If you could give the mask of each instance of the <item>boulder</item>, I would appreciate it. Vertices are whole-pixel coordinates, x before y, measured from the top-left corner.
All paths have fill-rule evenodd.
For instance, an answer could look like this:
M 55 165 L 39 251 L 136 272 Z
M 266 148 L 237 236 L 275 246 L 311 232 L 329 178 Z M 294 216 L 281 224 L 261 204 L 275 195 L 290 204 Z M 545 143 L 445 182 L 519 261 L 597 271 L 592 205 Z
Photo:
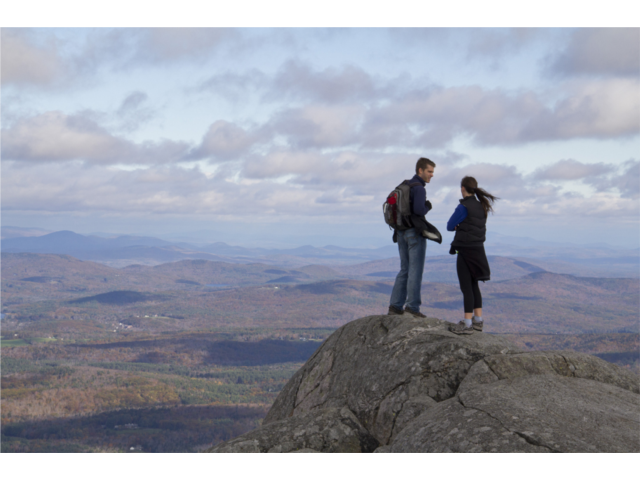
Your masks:
M 365 453 L 374 451 L 378 447 L 379 443 L 360 423 L 356 417 L 346 408 L 339 409 L 331 408 L 318 410 L 302 415 L 271 423 L 233 439 L 210 448 L 207 452 L 216 453 L 279 453 L 296 452 L 300 453 L 329 452 Z
M 588 379 L 616 386 L 635 393 L 640 393 L 640 378 L 631 372 L 592 355 L 571 351 L 538 351 L 507 355 L 490 355 L 473 365 L 459 387 L 458 394 L 467 389 L 479 384 L 490 383 L 494 381 L 531 375 L 553 374 L 562 376 Z
M 285 386 L 265 418 L 263 425 L 319 409 L 348 407 L 371 434 L 382 444 L 387 444 L 402 427 L 426 409 L 453 396 L 472 365 L 488 355 L 504 354 L 522 351 L 502 337 L 484 334 L 461 336 L 449 333 L 444 322 L 436 318 L 418 319 L 413 317 L 381 315 L 366 317 L 348 323 L 332 334 Z
M 468 388 L 455 397 L 440 403 L 417 418 L 401 432 L 386 450 L 393 452 L 640 452 L 640 396 L 620 387 L 592 380 L 548 374 L 538 375 L 520 376 Z
M 259 429 L 212 448 L 211 452 L 536 452 L 640 452 L 640 379 L 627 370 L 593 356 L 570 351 L 524 352 L 500 336 L 483 333 L 459 336 L 447 331 L 447 323 L 435 318 L 419 319 L 406 315 L 394 316 L 381 315 L 362 318 L 346 324 L 331 335 L 283 388 Z

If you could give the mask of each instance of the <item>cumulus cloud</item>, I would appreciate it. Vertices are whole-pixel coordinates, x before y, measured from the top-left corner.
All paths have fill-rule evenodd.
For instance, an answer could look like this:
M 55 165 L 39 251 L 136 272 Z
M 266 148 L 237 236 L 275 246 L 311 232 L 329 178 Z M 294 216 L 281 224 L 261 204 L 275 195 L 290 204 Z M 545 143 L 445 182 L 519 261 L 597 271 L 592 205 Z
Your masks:
M 513 93 L 499 89 L 489 90 L 476 86 L 453 87 L 447 88 L 440 87 L 410 92 L 397 101 L 383 106 L 369 109 L 362 122 L 362 144 L 374 146 L 379 141 L 377 132 L 395 130 L 406 146 L 409 140 L 407 130 L 401 127 L 412 127 L 411 146 L 442 146 L 460 134 L 467 136 L 480 145 L 521 144 L 538 141 L 559 140 L 574 138 L 614 138 L 638 135 L 640 100 L 637 93 L 640 84 L 635 80 L 613 79 L 567 85 L 559 100 L 554 105 L 532 92 L 521 92 Z
M 89 31 L 81 44 L 81 48 L 75 53 L 74 60 L 82 71 L 95 73 L 105 66 L 118 69 L 138 68 L 142 66 L 201 61 L 217 54 L 229 42 L 239 38 L 239 32 L 229 28 L 177 28 L 134 28 L 94 29 Z
M 52 84 L 60 78 L 64 70 L 64 63 L 61 58 L 55 41 L 38 42 L 24 30 L 3 27 L 0 31 L 0 41 L 2 62 L 1 79 L 3 85 L 13 84 L 42 85 Z
M 287 137 L 290 145 L 303 148 L 321 148 L 347 146 L 359 141 L 356 135 L 360 123 L 365 112 L 365 108 L 357 105 L 338 105 L 312 104 L 300 108 L 283 110 L 275 115 L 269 123 L 276 132 Z
M 175 164 L 155 165 L 130 171 L 102 164 L 88 164 L 82 169 L 71 163 L 43 163 L 37 168 L 25 168 L 15 161 L 3 161 L 2 190 L 3 210 L 14 212 L 67 212 L 116 216 L 137 215 L 184 215 L 250 217 L 329 217 L 335 221 L 381 221 L 381 206 L 386 194 L 406 177 L 411 176 L 416 158 L 412 156 L 381 155 L 369 156 L 356 152 L 325 154 L 306 152 L 274 152 L 264 156 L 256 156 L 236 164 L 227 164 L 212 174 L 206 174 L 198 168 L 188 168 Z M 551 183 L 524 174 L 512 166 L 483 163 L 450 164 L 440 160 L 449 154 L 445 153 L 440 157 L 432 157 L 438 164 L 434 178 L 426 188 L 435 210 L 430 214 L 433 221 L 446 221 L 458 203 L 460 179 L 466 175 L 473 175 L 482 187 L 500 198 L 496 206 L 496 214 L 505 217 L 563 217 L 570 211 L 572 215 L 637 218 L 639 207 L 636 181 L 640 163 L 632 159 L 610 175 L 594 194 L 587 195 L 558 188 L 564 180 Z M 234 198 L 241 198 L 242 202 L 229 202 Z
M 481 68 L 493 70 L 505 66 L 503 61 L 510 57 L 520 54 L 526 49 L 532 47 L 537 42 L 557 35 L 556 31 L 530 28 L 391 28 L 386 31 L 389 36 L 397 45 L 397 56 L 408 50 L 422 53 L 436 49 L 440 51 L 452 52 L 451 59 L 459 55 L 466 65 L 471 62 Z
M 212 160 L 224 161 L 237 159 L 250 151 L 252 147 L 265 140 L 266 133 L 265 129 L 245 129 L 235 124 L 222 120 L 217 120 L 212 124 L 204 135 L 201 144 L 191 152 L 190 157 L 194 159 L 209 158 Z
M 568 85 L 572 93 L 557 102 L 554 108 L 542 110 L 522 131 L 522 137 L 533 139 L 608 138 L 635 136 L 640 133 L 640 97 L 638 93 L 640 86 L 638 79 L 611 79 L 602 81 L 582 82 Z
M 322 69 L 317 69 L 305 62 L 295 59 L 290 59 L 282 64 L 275 74 L 268 75 L 254 68 L 244 72 L 227 72 L 214 75 L 188 90 L 198 92 L 210 92 L 235 101 L 243 94 L 254 91 L 261 92 L 262 102 L 307 101 L 322 103 L 335 103 L 376 100 L 392 91 L 389 81 L 376 78 L 358 66 L 350 64 Z
M 460 199 L 459 185 L 462 178 L 468 175 L 474 176 L 481 187 L 500 198 L 498 206 L 502 215 L 531 216 L 547 215 L 562 216 L 568 211 L 563 205 L 571 205 L 575 212 L 586 215 L 595 214 L 590 208 L 603 215 L 609 212 L 615 216 L 634 215 L 639 209 L 630 200 L 636 196 L 633 174 L 638 170 L 638 162 L 628 161 L 622 170 L 613 164 L 597 165 L 599 172 L 609 172 L 609 176 L 588 176 L 592 166 L 575 161 L 560 161 L 533 174 L 523 174 L 515 166 L 476 162 L 461 165 L 455 161 L 447 162 L 447 158 L 459 159 L 455 152 L 445 152 L 431 157 L 438 165 L 431 183 L 427 186 L 428 196 L 437 207 L 432 213 L 437 217 L 450 215 Z M 307 151 L 294 152 L 282 149 L 263 156 L 254 156 L 241 164 L 240 176 L 259 183 L 267 179 L 285 179 L 277 184 L 284 192 L 291 186 L 316 195 L 315 204 L 333 205 L 338 215 L 351 215 L 350 210 L 355 204 L 363 215 L 375 215 L 386 194 L 406 177 L 411 177 L 416 157 L 411 155 L 376 154 L 368 155 L 355 151 L 326 154 Z M 596 194 L 587 195 L 565 187 L 567 182 L 577 180 L 596 187 Z M 592 200 L 594 195 L 605 203 L 596 205 Z M 315 211 L 313 205 L 309 207 L 308 213 Z M 575 170 L 583 175 L 577 179 Z
M 156 167 L 151 169 L 128 171 L 121 171 L 101 165 L 95 165 L 80 169 L 70 164 L 46 164 L 38 169 L 24 169 L 10 163 L 2 167 L 9 179 L 3 178 L 2 202 L 4 210 L 13 210 L 55 212 L 76 212 L 80 213 L 99 212 L 114 215 L 121 215 L 133 212 L 166 213 L 179 213 L 198 208 L 197 204 L 187 205 L 195 200 L 193 192 L 206 192 L 207 177 L 196 169 L 179 168 L 174 166 Z
M 528 28 L 500 28 L 498 29 L 483 28 L 470 30 L 464 29 L 463 31 L 467 36 L 467 58 L 484 60 L 488 58 L 496 61 L 505 55 L 517 53 L 534 41 L 540 36 L 540 30 Z
M 355 64 L 319 68 L 298 60 L 286 62 L 273 75 L 250 69 L 244 73 L 217 73 L 198 85 L 199 91 L 216 92 L 233 100 L 260 99 L 259 125 L 215 115 L 199 127 L 200 139 L 192 144 L 167 140 L 132 142 L 122 131 L 133 131 L 156 114 L 150 96 L 139 90 L 124 90 L 121 103 L 111 112 L 82 111 L 74 114 L 52 111 L 5 121 L 2 137 L 3 177 L 3 210 L 98 212 L 116 215 L 132 212 L 157 214 L 330 216 L 344 219 L 379 218 L 383 197 L 406 177 L 411 177 L 417 157 L 427 155 L 439 165 L 427 193 L 435 206 L 433 215 L 450 215 L 458 201 L 460 178 L 473 174 L 481 186 L 501 198 L 496 208 L 501 215 L 565 215 L 568 207 L 584 215 L 637 216 L 639 163 L 635 158 L 619 166 L 603 162 L 592 164 L 564 158 L 527 176 L 512 166 L 476 162 L 459 152 L 444 150 L 452 140 L 462 137 L 483 146 L 522 145 L 529 143 L 585 138 L 612 139 L 638 136 L 640 104 L 638 78 L 604 76 L 564 80 L 551 92 L 493 89 L 471 84 L 446 87 L 416 80 L 374 76 Z M 237 30 L 186 29 L 97 31 L 86 35 L 86 43 L 61 59 L 55 42 L 43 43 L 19 31 L 3 32 L 3 82 L 49 86 L 72 72 L 97 72 L 109 68 L 132 68 L 136 65 L 167 65 L 204 60 L 237 43 Z M 498 58 L 533 40 L 523 30 L 465 32 L 478 41 L 469 54 L 473 58 Z M 572 72 L 627 74 L 622 67 L 575 62 Z M 179 162 L 205 159 L 216 164 L 215 174 L 184 166 Z M 578 59 L 578 46 L 569 46 L 562 53 Z M 577 181 L 588 187 L 570 191 Z M 21 64 L 14 62 L 20 53 L 26 60 Z M 500 45 L 509 37 L 516 45 Z M 244 199 L 230 206 L 228 198 Z M 428 40 L 437 43 L 438 31 Z M 148 167 L 131 170 L 132 165 Z
M 442 151 L 429 157 L 438 164 L 433 180 L 427 187 L 429 197 L 438 206 L 435 215 L 453 211 L 460 197 L 459 186 L 461 178 L 469 174 L 477 179 L 480 186 L 500 198 L 500 207 L 504 215 L 563 215 L 562 202 L 569 202 L 586 215 L 592 213 L 580 206 L 580 199 L 591 205 L 590 198 L 596 195 L 605 200 L 608 207 L 598 205 L 597 211 L 603 213 L 611 206 L 611 215 L 630 215 L 638 209 L 626 199 L 638 198 L 634 183 L 639 169 L 637 160 L 630 160 L 621 167 L 613 163 L 588 164 L 571 159 L 561 160 L 530 174 L 525 174 L 512 165 L 503 165 L 484 162 L 469 162 L 469 158 L 456 152 Z M 374 214 L 388 192 L 405 178 L 411 176 L 418 155 L 365 152 L 353 150 L 320 153 L 316 150 L 293 150 L 286 148 L 277 148 L 264 155 L 251 155 L 237 165 L 239 177 L 257 184 L 266 184 L 273 179 L 284 192 L 290 187 L 317 194 L 314 203 L 331 204 L 337 209 L 341 203 L 345 208 L 357 204 L 363 213 Z M 578 181 L 595 188 L 596 194 L 577 193 L 573 182 Z M 349 215 L 347 210 L 339 215 Z
M 252 44 L 241 31 L 229 28 L 140 28 L 84 29 L 73 32 L 74 39 L 65 38 L 52 31 L 33 29 L 12 29 L 2 28 L 2 83 L 8 85 L 25 85 L 71 87 L 90 79 L 104 71 L 138 68 L 142 66 L 195 62 L 212 58 L 221 52 L 242 51 Z
M 463 98 L 459 96 L 459 105 L 454 105 L 456 94 L 449 89 L 419 89 L 408 93 L 401 98 L 380 107 L 375 107 L 368 109 L 361 123 L 360 140 L 364 146 L 373 148 L 380 147 L 386 144 L 411 146 L 424 145 L 432 145 L 441 146 L 451 140 L 458 129 L 456 123 L 460 122 L 460 109 L 467 109 L 468 105 Z M 478 94 L 482 90 L 478 88 Z
M 335 199 L 336 191 L 341 195 L 366 196 L 372 199 L 375 194 L 381 198 L 407 177 L 411 177 L 417 157 L 413 155 L 401 154 L 366 154 L 354 151 L 346 151 L 322 154 L 310 151 L 292 151 L 285 149 L 277 149 L 267 154 L 248 158 L 241 166 L 241 174 L 248 179 L 279 179 L 286 178 L 286 184 L 307 190 L 319 190 L 325 200 L 329 198 Z
M 393 100 L 380 105 L 366 105 L 362 103 L 328 104 L 311 103 L 301 107 L 288 109 L 275 114 L 268 124 L 275 132 L 287 138 L 290 145 L 296 148 L 336 148 L 356 145 L 371 149 L 394 147 L 414 148 L 419 147 L 442 147 L 458 136 L 466 136 L 479 145 L 511 145 L 542 141 L 582 138 L 618 138 L 638 135 L 640 101 L 637 91 L 640 86 L 636 80 L 624 79 L 611 79 L 599 81 L 573 83 L 567 86 L 555 103 L 531 92 L 510 92 L 499 89 L 488 90 L 478 86 L 449 87 L 433 87 L 408 92 Z
M 153 62 L 169 62 L 181 60 L 195 60 L 208 56 L 228 40 L 235 38 L 239 34 L 235 30 L 228 28 L 146 28 L 135 30 L 135 50 L 131 61 L 137 62 L 142 61 Z
M 537 169 L 532 177 L 538 180 L 580 180 L 589 177 L 599 176 L 611 172 L 615 170 L 615 166 L 611 164 L 606 164 L 602 162 L 587 164 L 571 159 L 564 159 L 550 165 Z
M 266 124 L 273 132 L 286 138 L 290 146 L 296 148 L 348 148 L 355 145 L 371 149 L 437 147 L 445 146 L 457 137 L 463 136 L 482 146 L 527 144 L 533 142 L 587 138 L 606 139 L 638 136 L 640 121 L 640 97 L 636 94 L 640 88 L 639 78 L 609 78 L 570 80 L 557 85 L 553 91 L 491 89 L 476 85 L 448 87 L 431 84 L 419 86 L 406 79 L 400 81 L 376 78 L 354 65 L 337 68 L 315 69 L 304 63 L 292 60 L 287 62 L 272 77 L 258 72 L 228 73 L 212 77 L 195 89 L 201 91 L 214 91 L 234 101 L 249 93 L 261 94 L 262 99 L 285 107 L 275 112 Z M 529 34 L 519 30 L 491 31 L 482 34 L 495 39 L 505 36 L 522 37 L 523 44 L 530 41 Z
M 132 214 L 155 215 L 184 215 L 231 216 L 235 219 L 255 215 L 280 216 L 284 215 L 303 216 L 325 215 L 332 212 L 338 216 L 344 216 L 345 204 L 338 204 L 328 207 L 317 204 L 315 200 L 322 195 L 322 191 L 301 189 L 291 185 L 284 185 L 271 182 L 249 183 L 231 181 L 222 175 L 208 176 L 197 168 L 186 168 L 168 165 L 130 171 L 118 170 L 101 165 L 93 165 L 81 170 L 69 164 L 46 164 L 38 169 L 19 168 L 13 161 L 3 165 L 2 194 L 3 211 L 74 212 L 80 214 L 99 214 L 113 216 L 124 216 Z M 233 202 L 229 199 L 243 199 Z
M 548 71 L 560 75 L 612 75 L 637 77 L 640 70 L 640 28 L 585 28 L 574 31 L 565 47 L 556 55 L 548 59 Z
M 314 69 L 307 64 L 296 60 L 289 60 L 283 64 L 272 80 L 265 96 L 266 99 L 300 99 L 330 103 L 373 100 L 384 86 L 378 86 L 374 78 L 360 67 L 353 65 L 344 65 L 340 67 L 330 67 L 322 70 Z
M 250 92 L 259 90 L 269 81 L 267 75 L 256 69 L 252 69 L 244 73 L 227 72 L 211 76 L 194 87 L 187 89 L 187 92 L 210 92 L 232 101 L 237 101 L 243 99 Z
M 123 116 L 139 108 L 149 97 L 143 92 L 138 91 L 134 91 L 125 98 L 122 103 L 117 112 L 119 115 Z
M 137 130 L 141 125 L 147 122 L 156 116 L 155 110 L 147 105 L 149 98 L 146 93 L 139 91 L 134 91 L 126 96 L 118 109 L 115 113 L 118 123 L 118 130 L 130 132 Z
M 623 177 L 627 174 L 632 174 L 639 169 L 637 160 L 626 162 L 622 171 L 614 164 L 602 164 L 602 169 L 608 172 L 614 172 L 609 176 L 586 176 L 581 179 L 588 184 L 599 184 L 595 193 L 589 195 L 561 188 L 568 181 L 574 180 L 576 176 L 566 171 L 567 161 L 559 161 L 545 169 L 541 169 L 529 175 L 522 173 L 512 166 L 481 163 L 474 163 L 441 171 L 433 185 L 456 185 L 447 194 L 438 198 L 439 205 L 452 211 L 460 197 L 459 184 L 463 176 L 470 175 L 476 178 L 479 186 L 500 198 L 495 206 L 497 215 L 536 218 L 552 216 L 562 218 L 570 212 L 572 216 L 599 217 L 623 217 L 636 218 L 640 211 L 640 205 L 635 199 L 639 198 L 637 193 L 624 190 Z M 582 173 L 588 174 L 588 166 L 577 161 L 583 168 Z M 611 190 L 617 189 L 621 192 L 626 192 L 621 194 Z M 633 178 L 630 183 L 637 183 Z
M 119 216 L 136 215 L 224 216 L 243 217 L 255 215 L 266 217 L 330 217 L 334 219 L 374 220 L 380 216 L 380 209 L 387 193 L 403 180 L 401 171 L 408 175 L 415 160 L 411 158 L 399 158 L 394 165 L 390 157 L 380 158 L 374 163 L 354 153 L 323 158 L 315 157 L 288 159 L 293 164 L 301 165 L 295 178 L 288 181 L 269 181 L 231 180 L 225 171 L 209 176 L 197 168 L 186 168 L 175 165 L 157 166 L 130 171 L 96 164 L 80 169 L 65 163 L 44 164 L 37 168 L 24 168 L 15 162 L 0 162 L 0 201 L 7 212 L 28 211 Z M 514 167 L 479 163 L 462 168 L 448 165 L 439 166 L 432 184 L 428 186 L 429 197 L 436 207 L 433 213 L 434 221 L 444 221 L 452 213 L 460 198 L 459 183 L 463 176 L 470 174 L 477 178 L 481 186 L 501 198 L 496 210 L 501 217 L 532 217 L 563 216 L 569 208 L 574 214 L 594 216 L 634 216 L 640 212 L 633 189 L 640 173 L 639 163 L 628 164 L 627 178 L 629 195 L 622 197 L 614 192 L 601 192 L 587 197 L 575 194 L 562 194 L 556 186 L 543 185 L 520 173 Z M 243 202 L 229 202 L 229 198 L 242 198 Z
M 621 165 L 614 175 L 602 176 L 593 176 L 585 178 L 585 182 L 594 186 L 600 192 L 606 192 L 616 190 L 619 192 L 622 198 L 627 198 L 636 200 L 640 199 L 640 189 L 638 185 L 638 179 L 640 179 L 640 161 L 633 159 L 629 159 Z
M 137 144 L 120 137 L 113 135 L 91 119 L 81 115 L 66 115 L 60 112 L 48 112 L 32 117 L 21 119 L 6 129 L 2 129 L 2 160 L 15 160 L 37 162 L 79 161 L 109 164 L 118 163 L 163 163 L 179 161 L 184 157 L 188 147 L 185 143 L 166 140 Z
M 619 175 L 615 177 L 611 180 L 611 186 L 619 191 L 624 198 L 630 198 L 636 200 L 640 198 L 640 189 L 638 185 L 638 180 L 640 177 L 640 161 L 631 159 L 624 163 L 624 171 Z

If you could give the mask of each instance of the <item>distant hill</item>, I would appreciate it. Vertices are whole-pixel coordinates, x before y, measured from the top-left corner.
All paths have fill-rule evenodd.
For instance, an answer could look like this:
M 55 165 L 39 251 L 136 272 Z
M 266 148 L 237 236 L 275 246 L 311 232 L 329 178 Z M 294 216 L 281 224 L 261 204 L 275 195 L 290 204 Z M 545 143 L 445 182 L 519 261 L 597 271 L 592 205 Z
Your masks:
M 347 276 L 362 275 L 392 278 L 399 268 L 397 246 L 391 243 L 381 248 L 348 248 L 331 245 L 317 247 L 309 245 L 286 249 L 264 248 L 250 248 L 218 242 L 200 246 L 182 242 L 170 242 L 153 237 L 124 235 L 111 238 L 93 235 L 81 235 L 67 230 L 45 234 L 40 230 L 3 227 L 2 251 L 9 253 L 42 253 L 70 255 L 82 260 L 88 260 L 119 268 L 135 264 L 152 266 L 189 259 L 197 259 L 239 264 L 261 263 L 279 267 L 299 269 L 311 265 L 322 265 L 336 270 Z M 514 278 L 522 274 L 543 270 L 558 273 L 597 277 L 640 277 L 640 249 L 622 249 L 604 245 L 574 245 L 535 241 L 531 239 L 494 235 L 489 235 L 485 248 L 492 259 L 494 279 Z M 427 249 L 425 280 L 456 283 L 455 270 L 450 269 L 455 257 L 439 254 L 443 249 Z M 359 265 L 367 262 L 381 262 L 369 270 Z
M 156 266 L 132 265 L 122 268 L 113 268 L 96 262 L 80 260 L 69 255 L 22 253 L 6 253 L 2 252 L 2 274 L 3 296 L 5 302 L 15 295 L 35 295 L 39 298 L 55 298 L 72 296 L 78 292 L 100 293 L 117 289 L 142 288 L 147 291 L 204 288 L 211 284 L 230 286 L 260 285 L 288 275 L 295 282 L 307 282 L 342 277 L 338 273 L 328 267 L 318 266 L 308 266 L 300 269 L 278 268 L 262 263 L 248 263 L 242 264 L 196 259 L 164 263 Z
M 85 236 L 69 231 L 60 231 L 39 236 L 24 236 L 2 240 L 2 251 L 8 252 L 50 253 L 71 254 L 82 252 L 88 252 L 135 246 L 152 246 L 156 247 L 173 245 L 169 242 L 150 237 L 121 236 L 114 238 L 105 238 L 94 236 Z
M 361 279 L 389 279 L 394 280 L 400 269 L 400 261 L 398 257 L 388 259 L 372 261 L 355 265 L 335 267 L 335 270 L 346 276 Z M 522 260 L 496 256 L 488 256 L 493 280 L 498 281 L 516 278 L 535 272 L 541 272 L 545 270 L 535 265 Z M 426 258 L 423 276 L 423 281 L 451 283 L 458 284 L 456 269 L 456 256 L 448 255 Z
M 137 315 L 161 315 L 182 320 L 169 326 L 178 330 L 216 326 L 221 328 L 260 327 L 271 325 L 293 327 L 335 328 L 354 318 L 386 311 L 394 278 L 382 276 L 376 264 L 364 264 L 350 279 L 349 272 L 315 266 L 297 269 L 257 263 L 239 264 L 201 260 L 183 260 L 151 267 L 139 265 L 118 269 L 61 255 L 2 253 L 3 313 L 8 314 L 2 325 L 29 320 L 29 328 L 55 327 L 54 321 L 126 318 Z M 637 310 L 640 299 L 640 283 L 638 279 L 577 277 L 541 271 L 526 273 L 536 269 L 526 262 L 501 257 L 492 259 L 495 279 L 501 270 L 514 277 L 502 280 L 494 279 L 482 285 L 484 315 L 490 332 L 529 334 L 537 333 L 576 334 L 638 331 Z M 462 316 L 462 297 L 458 284 L 424 281 L 422 290 L 423 300 L 422 310 L 432 316 L 457 322 Z M 112 297 L 98 297 L 123 291 L 140 292 L 139 301 L 122 305 L 98 302 Z M 163 320 L 140 327 L 151 330 L 169 328 Z M 441 266 L 443 277 L 452 266 L 448 257 Z M 67 303 L 88 298 L 95 298 L 95 302 Z M 437 264 L 435 256 L 431 265 L 433 272 Z M 375 276 L 366 275 L 372 269 Z
M 79 304 L 91 302 L 97 302 L 101 304 L 116 305 L 123 305 L 156 300 L 157 301 L 164 300 L 167 298 L 159 295 L 147 294 L 134 291 L 120 290 L 87 297 L 78 298 L 70 302 L 72 304 Z
M 304 246 L 291 249 L 268 249 L 233 246 L 220 242 L 204 246 L 198 246 L 186 243 L 174 243 L 151 237 L 135 236 L 120 236 L 113 238 L 80 235 L 71 231 L 61 231 L 38 236 L 19 236 L 2 240 L 2 251 L 8 253 L 42 253 L 70 255 L 83 260 L 90 260 L 118 267 L 134 264 L 156 265 L 186 259 L 201 259 L 234 263 L 249 263 L 257 261 L 273 265 L 302 266 L 316 263 L 327 264 L 355 263 L 375 259 L 385 258 L 395 254 L 395 247 L 389 246 L 376 249 L 362 249 L 331 246 L 322 247 Z
M 248 248 L 235 246 L 231 246 L 222 242 L 218 242 L 213 244 L 202 247 L 201 250 L 211 253 L 230 256 L 289 256 L 310 258 L 341 259 L 348 257 L 356 259 L 367 260 L 374 258 L 385 258 L 397 253 L 397 248 L 393 245 L 383 247 L 375 249 L 353 248 L 348 248 L 329 245 L 322 247 L 316 247 L 308 245 L 290 249 L 280 249 Z

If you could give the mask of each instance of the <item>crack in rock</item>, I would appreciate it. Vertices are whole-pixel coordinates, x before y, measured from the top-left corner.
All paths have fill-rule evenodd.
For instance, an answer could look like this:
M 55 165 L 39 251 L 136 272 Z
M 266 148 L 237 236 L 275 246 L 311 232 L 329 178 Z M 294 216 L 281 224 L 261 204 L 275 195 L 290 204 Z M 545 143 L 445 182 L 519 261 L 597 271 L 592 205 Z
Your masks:
M 524 433 L 513 430 L 507 429 L 509 431 L 517 435 L 522 438 L 528 443 L 532 445 L 548 449 L 552 453 L 563 453 L 559 451 L 543 444 L 532 437 Z M 503 427 L 505 426 L 501 424 Z
M 544 448 L 548 450 L 552 453 L 561 453 L 561 452 L 546 445 L 534 439 L 528 435 L 524 433 L 513 430 L 504 425 L 504 423 L 497 417 L 486 411 L 476 407 L 472 407 L 465 405 L 462 399 L 458 396 L 459 397 L 455 397 L 462 406 L 466 409 L 476 410 L 485 414 L 496 421 L 502 428 L 509 432 L 518 436 L 524 440 L 528 443 L 532 445 Z

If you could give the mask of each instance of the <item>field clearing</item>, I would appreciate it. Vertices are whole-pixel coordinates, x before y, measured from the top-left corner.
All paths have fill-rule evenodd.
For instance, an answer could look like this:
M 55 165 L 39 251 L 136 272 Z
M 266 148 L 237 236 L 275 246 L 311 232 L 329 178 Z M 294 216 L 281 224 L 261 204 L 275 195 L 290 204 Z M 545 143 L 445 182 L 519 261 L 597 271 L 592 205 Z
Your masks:
M 26 339 L 20 338 L 6 338 L 2 337 L 0 340 L 0 347 L 13 347 L 30 345 L 34 343 L 43 343 L 54 342 L 58 340 L 56 338 L 44 337 L 30 337 Z
M 9 347 L 13 347 L 30 345 L 23 339 L 4 339 L 4 338 L 0 340 L 0 347 L 4 348 Z

